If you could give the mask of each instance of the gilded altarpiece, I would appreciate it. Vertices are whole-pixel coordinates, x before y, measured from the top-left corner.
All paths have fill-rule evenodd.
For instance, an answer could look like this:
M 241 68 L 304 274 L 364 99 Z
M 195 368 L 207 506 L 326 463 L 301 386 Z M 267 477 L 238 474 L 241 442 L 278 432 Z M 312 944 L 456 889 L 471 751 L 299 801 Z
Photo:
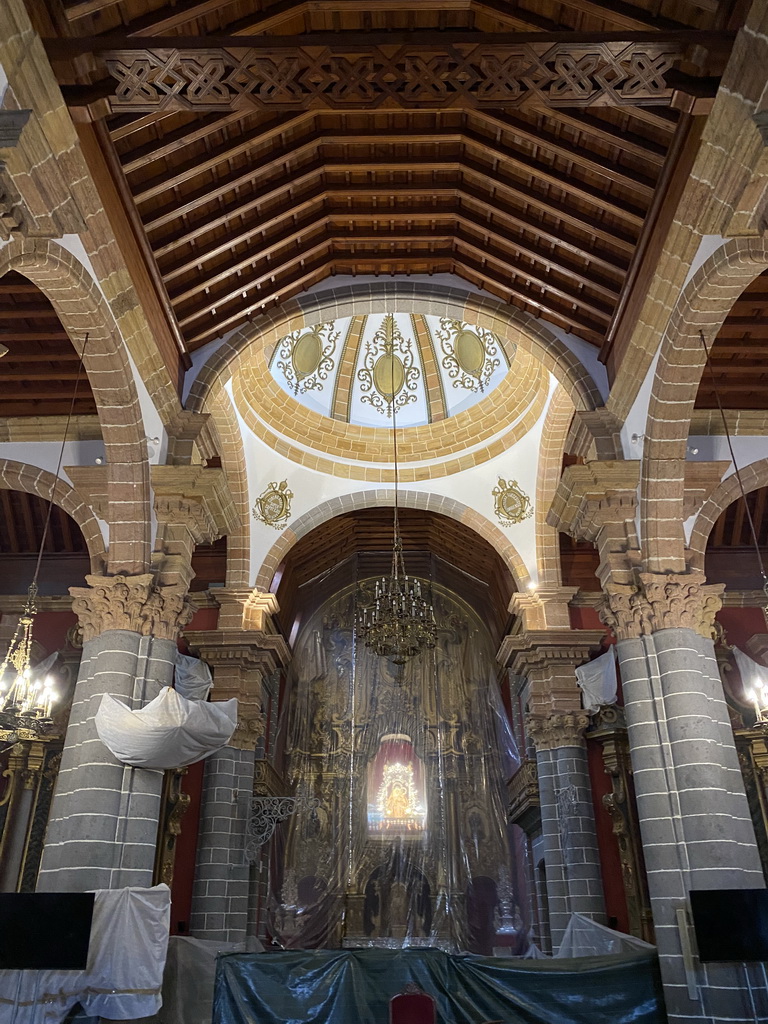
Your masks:
M 528 904 L 520 890 L 525 876 L 510 847 L 503 788 L 517 764 L 514 744 L 498 691 L 492 644 L 485 626 L 458 597 L 434 585 L 433 598 L 439 629 L 437 646 L 400 669 L 355 642 L 355 587 L 348 588 L 326 603 L 302 631 L 295 648 L 293 692 L 286 724 L 288 779 L 296 798 L 296 810 L 284 827 L 285 845 L 273 878 L 272 927 L 279 942 L 288 947 L 359 945 L 435 945 L 490 953 L 495 946 L 518 947 L 525 943 L 525 925 L 518 908 Z

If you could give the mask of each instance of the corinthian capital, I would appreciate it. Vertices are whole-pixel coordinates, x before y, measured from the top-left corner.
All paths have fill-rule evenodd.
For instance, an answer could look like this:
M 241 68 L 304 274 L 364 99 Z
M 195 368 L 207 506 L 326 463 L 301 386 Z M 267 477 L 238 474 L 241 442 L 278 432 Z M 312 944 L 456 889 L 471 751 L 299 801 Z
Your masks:
M 529 714 L 526 719 L 526 731 L 535 744 L 537 750 L 552 749 L 570 746 L 580 746 L 583 742 L 584 731 L 589 723 L 589 715 L 584 711 L 571 711 L 567 712 L 555 712 L 547 714 Z
M 638 573 L 632 583 L 607 583 L 601 617 L 618 639 L 638 638 L 666 628 L 689 628 L 707 638 L 713 638 L 715 616 L 722 604 L 723 584 L 705 585 L 705 576 L 700 571 L 680 574 Z
M 108 630 L 126 630 L 163 639 L 175 639 L 179 632 L 191 619 L 193 612 L 185 588 L 180 585 L 157 586 L 153 575 L 148 573 L 134 576 L 117 575 L 110 577 L 94 575 L 85 576 L 89 587 L 74 587 L 69 589 L 73 599 L 72 608 L 79 619 L 86 642 Z

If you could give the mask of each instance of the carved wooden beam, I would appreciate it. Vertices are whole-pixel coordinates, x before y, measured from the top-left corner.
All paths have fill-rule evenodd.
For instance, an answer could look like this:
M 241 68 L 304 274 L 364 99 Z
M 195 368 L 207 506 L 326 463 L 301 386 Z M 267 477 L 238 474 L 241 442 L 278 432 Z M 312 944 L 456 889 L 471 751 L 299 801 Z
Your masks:
M 368 35 L 349 40 L 321 33 L 306 37 L 249 37 L 246 46 L 242 37 L 154 39 L 109 36 L 47 41 L 51 59 L 71 59 L 77 51 L 98 53 L 113 81 L 73 92 L 69 101 L 83 106 L 107 95 L 112 112 L 156 112 L 172 110 L 225 111 L 251 105 L 261 109 L 298 110 L 310 108 L 361 109 L 375 107 L 512 109 L 532 103 L 553 107 L 669 105 L 688 80 L 677 72 L 668 82 L 667 75 L 694 42 L 704 46 L 712 34 L 692 32 L 618 34 L 585 35 L 573 33 L 480 35 L 463 33 L 456 41 L 445 38 L 454 34 L 432 32 L 422 41 L 412 32 L 402 43 L 388 35 L 386 49 L 372 44 Z

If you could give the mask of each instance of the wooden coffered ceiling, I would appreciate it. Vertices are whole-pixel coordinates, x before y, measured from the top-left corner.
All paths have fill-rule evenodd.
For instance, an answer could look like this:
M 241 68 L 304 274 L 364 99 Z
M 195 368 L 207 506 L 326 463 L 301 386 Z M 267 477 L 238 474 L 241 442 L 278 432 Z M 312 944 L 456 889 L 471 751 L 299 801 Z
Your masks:
M 641 262 L 671 214 L 663 205 L 673 179 L 691 165 L 700 120 L 689 111 L 706 109 L 740 17 L 729 0 L 639 0 L 635 2 L 462 0 L 411 2 L 340 0 L 164 3 L 160 0 L 28 0 L 30 10 L 85 140 L 98 142 L 105 166 L 91 168 L 103 194 L 117 187 L 124 211 L 107 204 L 111 218 L 124 217 L 137 239 L 159 297 L 183 346 L 191 351 L 331 275 L 399 275 L 455 273 L 485 291 L 601 346 L 612 336 Z M 120 102 L 142 100 L 138 78 L 159 60 L 169 61 L 160 88 L 167 91 L 186 67 L 183 99 L 168 94 L 153 110 L 118 110 Z M 508 54 L 529 55 L 545 78 L 554 74 L 543 53 L 565 46 L 564 71 L 521 103 L 516 91 L 532 77 L 515 79 Z M 601 47 L 633 54 L 638 101 L 610 80 L 616 68 L 589 77 L 585 69 Z M 239 45 L 261 48 L 236 81 L 218 94 L 209 79 L 222 60 L 233 60 Z M 673 72 L 653 71 L 646 53 L 672 51 Z M 601 81 L 591 106 L 576 95 L 582 83 Z M 472 63 L 467 54 L 483 48 L 486 56 Z M 257 91 L 250 80 L 257 65 L 261 76 Z M 558 88 L 572 97 L 561 105 Z
M 768 273 L 763 273 L 748 285 L 733 305 L 716 338 L 705 338 L 710 351 L 709 365 L 704 371 L 698 391 L 695 406 L 704 409 L 716 409 L 718 394 L 724 409 L 763 410 L 768 409 Z M 714 388 L 712 370 L 717 384 L 717 395 Z
M 298 616 L 303 619 L 341 588 L 360 579 L 386 574 L 390 571 L 393 530 L 393 512 L 391 508 L 373 508 L 340 515 L 310 532 L 293 547 L 278 571 L 277 595 L 282 629 L 289 635 Z M 401 509 L 399 516 L 407 574 L 440 582 L 463 597 L 486 622 L 495 641 L 504 635 L 509 618 L 508 605 L 515 588 L 511 574 L 490 544 L 463 524 L 440 514 L 421 510 Z
M 16 272 L 7 272 L 0 280 L 0 342 L 9 350 L 0 360 L 0 418 L 19 416 L 66 416 L 72 408 L 76 415 L 95 415 L 96 407 L 87 374 L 80 368 L 79 354 L 70 340 L 50 302 L 35 284 Z M 77 384 L 77 394 L 73 408 L 72 401 Z

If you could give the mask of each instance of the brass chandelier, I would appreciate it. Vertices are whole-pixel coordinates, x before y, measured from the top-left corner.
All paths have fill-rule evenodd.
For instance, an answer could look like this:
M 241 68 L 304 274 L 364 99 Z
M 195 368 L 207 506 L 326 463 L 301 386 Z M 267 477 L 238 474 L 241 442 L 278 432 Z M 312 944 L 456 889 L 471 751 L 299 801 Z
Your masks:
M 361 586 L 358 596 L 357 637 L 377 655 L 389 659 L 397 666 L 404 666 L 408 659 L 418 655 L 422 650 L 435 648 L 437 629 L 433 608 L 426 588 L 422 589 L 422 582 L 406 575 L 399 521 L 397 432 L 394 399 L 392 405 L 393 428 L 394 494 L 393 546 L 390 574 L 374 579 L 372 591 L 369 582 Z

